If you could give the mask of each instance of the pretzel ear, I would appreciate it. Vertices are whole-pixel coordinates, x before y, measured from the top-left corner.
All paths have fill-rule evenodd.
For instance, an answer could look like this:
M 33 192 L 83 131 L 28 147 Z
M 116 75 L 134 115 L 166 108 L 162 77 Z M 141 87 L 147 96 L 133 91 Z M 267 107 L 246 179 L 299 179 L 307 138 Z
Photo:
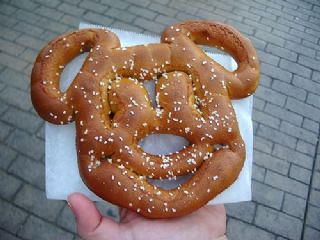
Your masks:
M 120 45 L 118 38 L 112 33 L 108 31 L 100 29 L 87 29 L 82 31 L 73 32 L 63 35 L 50 42 L 47 46 L 42 49 L 37 58 L 32 71 L 31 92 L 31 97 L 33 105 L 40 116 L 45 120 L 55 124 L 65 124 L 73 121 L 73 107 L 70 100 L 72 90 L 75 86 L 75 79 L 73 82 L 65 92 L 60 92 L 60 75 L 65 65 L 71 61 L 74 58 L 83 52 L 89 52 L 93 46 L 99 46 L 102 48 L 114 48 Z
M 236 60 L 238 67 L 235 71 L 231 72 L 226 69 L 216 62 L 214 62 L 216 68 L 224 74 L 224 80 L 227 85 L 230 98 L 235 99 L 243 98 L 255 92 L 259 82 L 260 66 L 258 58 L 255 49 L 249 39 L 245 37 L 235 29 L 222 23 L 210 21 L 188 21 L 179 23 L 168 28 L 162 33 L 161 41 L 169 43 L 179 41 L 179 38 L 188 38 L 195 43 L 219 48 L 228 53 Z

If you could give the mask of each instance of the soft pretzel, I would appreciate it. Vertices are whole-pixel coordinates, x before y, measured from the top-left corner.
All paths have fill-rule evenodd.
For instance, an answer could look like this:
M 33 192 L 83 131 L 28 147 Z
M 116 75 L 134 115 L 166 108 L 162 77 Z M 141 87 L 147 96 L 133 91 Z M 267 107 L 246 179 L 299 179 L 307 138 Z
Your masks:
M 76 142 L 80 175 L 87 186 L 100 197 L 119 206 L 130 209 L 148 218 L 168 218 L 182 216 L 194 211 L 204 205 L 236 180 L 242 168 L 245 158 L 245 145 L 240 135 L 235 114 L 230 99 L 243 98 L 253 93 L 258 85 L 259 75 L 259 62 L 255 50 L 250 41 L 233 28 L 222 23 L 203 21 L 188 21 L 173 25 L 163 32 L 160 44 L 150 44 L 125 48 L 121 48 L 119 40 L 115 34 L 105 29 L 86 29 L 59 36 L 42 49 L 35 62 L 32 74 L 31 96 L 34 107 L 42 118 L 54 124 L 67 124 L 75 120 L 76 126 Z M 190 142 L 189 146 L 178 152 L 162 156 L 147 154 L 138 144 L 139 140 L 152 133 L 167 133 L 182 136 Z M 61 92 L 59 86 L 60 74 L 67 63 L 82 52 L 89 53 L 79 73 L 65 92 Z M 201 44 L 218 47 L 232 55 L 239 65 L 236 71 L 230 72 L 206 55 L 196 44 Z M 163 179 L 172 179 L 190 173 L 194 174 L 187 182 L 174 189 L 166 190 L 149 183 L 148 178 Z M 150 100 L 141 80 L 156 79 L 156 107 L 152 107 Z

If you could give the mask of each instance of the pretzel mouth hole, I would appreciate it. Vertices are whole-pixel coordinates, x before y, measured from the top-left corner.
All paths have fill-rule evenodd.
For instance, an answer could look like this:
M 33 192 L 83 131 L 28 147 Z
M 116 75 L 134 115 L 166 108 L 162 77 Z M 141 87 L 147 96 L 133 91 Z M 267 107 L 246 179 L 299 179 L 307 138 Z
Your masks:
M 180 187 L 187 182 L 193 177 L 194 173 L 188 173 L 188 174 L 181 176 L 177 176 L 170 179 L 156 179 L 148 178 L 146 179 L 148 183 L 154 186 L 161 188 L 165 190 L 170 190 L 175 189 Z
M 177 135 L 171 134 L 161 134 L 157 133 L 155 134 L 151 134 L 141 139 L 138 143 L 138 144 L 143 150 L 145 152 L 152 155 L 170 155 L 173 153 L 178 152 L 183 149 L 190 145 L 189 141 L 185 138 Z
M 218 58 L 212 59 L 221 65 L 227 70 L 232 72 L 238 69 L 238 64 L 234 57 L 227 52 L 225 51 L 223 47 L 214 46 L 200 45 L 198 44 L 197 46 L 207 53 L 210 58 L 212 58 L 211 55 L 217 55 L 215 54 L 223 55 L 233 60 L 233 64 L 226 63 L 224 60 L 224 58 Z

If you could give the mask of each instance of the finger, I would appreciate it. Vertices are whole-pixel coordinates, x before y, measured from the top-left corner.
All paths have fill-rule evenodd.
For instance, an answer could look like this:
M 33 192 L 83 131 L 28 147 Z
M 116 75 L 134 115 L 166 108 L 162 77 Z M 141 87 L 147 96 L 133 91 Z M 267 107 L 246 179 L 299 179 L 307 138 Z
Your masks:
M 82 194 L 78 193 L 74 193 L 68 196 L 68 202 L 71 208 L 71 209 L 75 216 L 79 235 L 85 239 L 89 240 L 92 239 L 98 240 L 109 239 L 116 239 L 115 235 L 116 235 L 118 230 L 118 226 L 113 220 L 105 218 L 101 215 L 94 203 Z

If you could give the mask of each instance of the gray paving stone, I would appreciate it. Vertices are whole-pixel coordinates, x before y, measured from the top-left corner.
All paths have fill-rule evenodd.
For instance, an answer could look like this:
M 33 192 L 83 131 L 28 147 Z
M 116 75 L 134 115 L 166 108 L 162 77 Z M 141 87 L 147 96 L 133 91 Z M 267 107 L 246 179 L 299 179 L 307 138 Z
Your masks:
M 306 224 L 318 230 L 320 230 L 320 208 L 309 205 L 306 219 Z
M 286 40 L 287 41 L 291 41 L 295 43 L 300 44 L 302 39 L 297 37 L 282 31 L 277 29 L 273 29 L 272 34 L 276 34 L 275 35 L 280 37 Z
M 227 215 L 244 221 L 250 223 L 253 221 L 255 213 L 256 204 L 252 202 L 243 202 L 239 203 L 225 204 Z
M 252 167 L 252 179 L 256 179 L 255 180 L 263 182 L 264 180 L 264 178 L 266 173 L 266 169 L 255 164 L 253 164 Z
M 0 25 L 0 30 L 2 34 L 2 36 L 4 39 L 11 40 L 15 40 L 21 33 L 16 31 L 11 28 L 8 28 L 2 25 Z
M 197 12 L 197 8 L 195 8 L 191 6 L 190 6 L 184 1 L 173 1 L 169 2 L 169 7 L 174 7 L 172 8 L 179 10 L 177 11 L 182 11 L 189 14 L 195 14 Z M 230 6 L 223 4 L 222 6 L 220 3 L 220 6 L 229 7 L 230 7 Z M 217 1 L 216 5 L 216 7 L 218 3 L 219 4 Z M 229 10 L 231 10 L 230 8 Z
M 311 175 L 311 171 L 307 169 L 303 168 L 300 167 L 293 164 L 292 164 L 290 168 L 289 176 L 292 178 L 307 184 L 310 184 Z
M 320 239 L 320 231 L 314 229 L 307 226 L 306 227 L 304 233 L 303 239 L 307 240 L 310 239 Z
M 273 150 L 272 155 L 273 155 L 280 158 L 292 163 L 294 163 L 300 166 L 304 167 L 308 169 L 312 169 L 313 158 L 312 157 L 298 152 L 294 150 L 278 144 L 275 144 Z
M 32 216 L 30 216 L 20 232 L 19 231 L 19 236 L 20 236 L 26 239 L 41 239 L 45 240 L 60 239 L 70 240 L 73 239 L 73 235 L 71 233 L 64 231 L 61 229 L 36 217 Z M 33 227 L 36 226 L 38 227 Z
M 68 27 L 65 25 L 51 19 L 45 18 L 46 17 L 41 17 L 36 23 L 35 21 L 35 25 L 40 26 L 38 27 L 42 27 L 47 30 L 48 30 L 61 34 L 66 32 L 67 30 L 68 32 Z M 45 44 L 47 42 L 46 40 Z
M 131 6 L 126 2 L 122 1 L 106 0 L 101 0 L 100 2 L 105 5 L 106 5 L 117 8 L 123 10 L 128 8 L 128 6 Z
M 275 233 L 288 238 L 291 239 L 300 239 L 301 232 L 302 228 L 302 221 L 298 219 L 285 214 L 263 206 L 258 206 L 255 222 L 257 225 Z
M 285 42 L 286 41 L 282 38 L 270 33 L 262 31 L 263 30 L 257 30 L 255 34 L 256 37 L 261 39 L 262 40 L 267 41 L 274 44 L 279 46 L 282 47 L 284 46 Z
M 23 110 L 24 110 L 28 111 L 31 107 L 31 99 L 30 94 L 15 88 L 9 87 L 7 87 L 4 92 L 0 95 L 0 99 L 1 99 L 11 105 L 13 105 Z
M 266 101 L 263 100 L 254 96 L 253 101 L 253 108 L 260 110 L 263 110 L 266 104 Z
M 39 38 L 32 37 L 25 34 L 23 35 L 22 35 L 18 38 L 17 38 L 16 42 L 20 44 L 35 50 L 40 50 L 38 49 L 42 47 L 46 44 L 44 43 L 46 42 L 39 40 Z
M 312 187 L 315 189 L 320 190 L 320 172 L 316 171 L 314 171 L 312 181 Z
M 313 80 L 317 82 L 320 82 L 320 72 L 316 71 L 313 71 L 312 77 L 312 81 Z
M 255 163 L 260 166 L 277 172 L 285 175 L 288 173 L 290 164 L 287 162 L 280 159 L 269 154 L 264 153 L 254 150 L 253 155 L 254 163 Z
M 264 50 L 264 49 L 267 44 L 266 42 L 262 40 L 251 36 L 250 39 L 250 40 L 253 44 L 256 49 Z
M 284 193 L 281 191 L 273 188 L 269 186 L 262 183 L 256 181 L 252 181 L 252 185 L 253 199 L 255 202 L 260 203 L 276 209 L 281 209 L 282 201 L 283 203 Z
M 300 140 L 298 140 L 297 146 L 297 150 L 301 152 L 311 156 L 313 157 L 315 153 L 316 148 L 315 148 L 316 146 L 305 142 Z
M 303 77 L 310 78 L 311 74 L 312 71 L 310 69 L 303 66 L 299 64 L 283 59 L 281 59 L 280 62 L 280 66 L 282 69 L 290 71 L 298 75 Z
M 175 18 L 170 17 L 159 14 L 155 19 L 156 22 L 163 24 L 167 26 L 171 25 L 177 22 L 177 19 Z
M 278 106 L 274 105 L 268 102 L 264 110 L 265 112 L 270 114 L 276 117 L 294 124 L 297 126 L 301 126 L 303 119 L 303 117 L 302 116 L 287 110 Z
M 228 222 L 227 229 L 227 236 L 229 240 L 236 240 L 241 239 L 252 240 L 256 240 L 258 235 L 260 240 L 271 240 L 275 239 L 275 235 L 272 234 L 255 226 L 239 221 L 234 219 L 230 219 Z
M 283 204 L 283 210 L 284 212 L 299 218 L 302 219 L 304 218 L 304 214 L 306 207 L 306 200 L 286 193 L 285 196 Z
M 78 28 L 79 24 L 81 21 L 82 20 L 78 17 L 76 17 L 65 14 L 60 20 L 62 23 L 66 24 L 75 28 L 75 29 Z
M 62 4 L 58 6 L 58 10 L 62 11 L 63 12 L 67 13 L 71 15 L 78 16 L 82 16 L 84 14 L 85 10 L 85 9 L 80 8 L 73 5 L 71 5 L 67 3 L 62 3 Z
M 306 99 L 307 93 L 306 91 L 300 88 L 294 86 L 290 84 L 285 83 L 285 82 L 274 79 L 272 83 L 272 88 L 286 95 L 294 97 L 302 101 L 303 101 Z
M 311 94 L 313 93 L 308 93 L 307 102 L 308 103 L 320 109 L 320 97 L 319 95 Z
M 164 14 L 170 17 L 174 17 L 177 13 L 177 11 L 169 7 L 161 5 L 162 4 L 152 3 L 147 7 L 150 9 L 159 13 Z
M 57 225 L 71 232 L 76 233 L 76 224 L 74 216 L 71 211 L 70 207 L 66 204 L 57 220 Z
M 146 7 L 150 4 L 151 1 L 149 0 L 127 0 L 127 2 L 137 5 L 137 6 Z
M 258 121 L 256 122 L 262 123 L 266 125 L 274 128 L 279 129 L 280 124 L 280 120 L 263 112 L 256 110 L 254 110 L 253 113 L 253 120 Z
M 21 53 L 19 57 L 20 57 L 25 60 L 29 62 L 30 63 L 34 63 L 36 58 L 38 54 L 38 52 L 28 48 L 22 53 Z M 28 88 L 30 84 L 30 76 L 26 76 L 26 78 L 29 80 L 25 81 L 25 83 L 27 86 Z
M 22 210 L 5 201 L 1 200 L 0 203 L 1 215 L 0 222 L 0 226 L 10 232 L 14 234 L 16 234 L 19 229 L 21 228 L 27 217 L 27 213 L 26 213 Z
M 303 45 L 295 43 L 288 41 L 287 40 L 285 47 L 290 50 L 300 54 L 305 55 L 310 57 L 315 56 L 315 50 L 311 49 L 307 47 L 304 47 Z
M 97 14 L 89 11 L 82 17 L 85 19 L 91 22 L 91 23 L 104 25 L 105 26 L 111 24 L 113 20 L 110 18 L 103 15 Z
M 277 105 L 282 106 L 284 106 L 286 98 L 286 95 L 280 93 L 266 87 L 260 86 L 259 87 L 255 93 L 256 96 L 260 98 L 266 100 L 264 101 L 270 102 Z
M 317 141 L 318 137 L 318 135 L 314 133 L 304 129 L 296 126 L 290 123 L 288 123 L 284 121 L 282 121 L 280 126 L 280 130 L 283 132 L 287 133 L 287 134 L 298 138 L 306 141 L 310 143 L 315 145 Z
M 260 61 L 276 66 L 277 66 L 280 60 L 280 58 L 279 57 L 272 54 L 267 53 L 263 51 L 259 51 L 259 50 L 257 51 Z
M 320 119 L 320 110 L 307 104 L 301 102 L 297 100 L 290 97 L 287 100 L 286 104 L 286 108 L 287 108 L 292 111 L 298 113 L 311 119 L 317 121 Z
M 314 132 L 317 133 L 318 133 L 319 129 L 319 123 L 314 121 L 307 118 L 304 118 L 303 124 L 302 127 L 309 130 Z
M 292 73 L 289 72 L 291 71 L 287 71 L 282 69 L 281 68 L 270 65 L 271 64 L 262 63 L 261 66 L 262 72 L 267 75 L 273 78 L 279 79 L 284 81 L 287 82 L 291 82 L 292 77 Z
M 0 160 L 1 158 L 0 164 L 0 168 L 1 168 L 6 170 L 11 163 L 15 158 L 17 155 L 17 153 L 7 146 L 0 142 Z
M 283 24 L 279 24 L 278 22 L 262 17 L 262 20 L 261 18 L 260 22 L 269 26 L 275 29 L 276 30 L 278 30 L 280 34 L 279 34 L 281 37 L 282 33 L 288 32 L 290 28 L 287 26 Z M 273 31 L 274 33 L 274 30 Z
M 249 25 L 260 29 L 267 32 L 271 32 L 272 30 L 272 28 L 271 27 L 264 24 L 260 24 L 262 23 L 254 20 L 253 20 L 245 18 L 244 21 L 244 23 Z M 239 12 L 239 10 L 234 10 L 235 11 Z M 244 12 L 248 12 L 246 11 L 244 10 Z M 241 11 L 243 10 L 240 10 L 240 12 Z
M 313 58 L 308 57 L 300 55 L 298 59 L 298 63 L 300 63 L 300 64 L 312 69 L 317 70 L 319 69 L 320 61 Z
M 142 17 L 152 20 L 159 14 L 149 9 L 144 9 L 137 7 L 133 5 L 131 5 L 128 9 L 129 12 L 131 13 L 139 16 Z
M 254 149 L 267 153 L 271 153 L 273 145 L 272 141 L 267 140 L 258 136 L 254 136 L 254 142 L 253 140 Z
M 56 8 L 60 3 L 61 5 L 61 1 L 59 0 L 34 0 L 34 2 L 39 3 L 52 8 Z
M 115 8 L 111 8 L 104 14 L 107 16 L 111 18 L 117 19 L 124 22 L 128 23 L 132 23 L 133 21 L 136 17 L 136 15 L 125 12 L 125 15 L 124 12 Z
M 288 135 L 278 131 L 279 130 L 277 130 L 261 124 L 258 130 L 257 135 L 273 141 L 277 143 L 283 144 L 289 147 L 294 149 L 296 145 L 296 138 L 289 136 Z
M 292 83 L 297 86 L 307 90 L 316 94 L 319 94 L 320 90 L 320 84 L 316 82 L 312 81 L 309 79 L 300 77 L 295 75 L 293 79 Z
M 0 140 L 5 140 L 10 133 L 11 131 L 12 133 L 13 127 L 8 125 L 7 123 L 0 121 Z
M 265 179 L 265 183 L 269 185 L 284 191 L 294 194 L 303 198 L 306 198 L 308 194 L 308 185 L 306 185 L 297 181 L 270 171 L 267 171 Z
M 63 15 L 63 12 L 61 12 L 56 9 L 49 8 L 45 6 L 41 6 L 34 11 L 34 12 L 38 14 L 39 15 L 50 18 L 55 20 L 59 20 Z
M 0 194 L 1 198 L 3 198 L 9 201 L 10 201 L 21 185 L 22 184 L 20 180 L 6 173 L 5 171 L 1 170 L 0 171 Z
M 34 214 L 50 221 L 54 221 L 57 217 L 64 204 L 62 201 L 48 200 L 47 199 L 44 192 L 41 191 L 35 188 L 30 185 L 24 185 L 23 187 L 18 193 L 15 198 L 14 203 L 19 206 L 28 211 L 33 213 Z
M 134 22 L 137 26 L 145 29 L 151 32 L 157 33 L 158 34 L 163 31 L 164 27 L 164 25 L 157 23 L 149 21 L 148 20 L 143 18 L 137 17 Z
M 7 53 L 14 56 L 17 56 L 24 51 L 24 47 L 23 47 L 18 44 L 14 43 L 11 41 L 0 39 L 0 51 Z
M 92 11 L 100 13 L 104 13 L 108 8 L 107 6 L 102 5 L 98 3 L 92 2 L 94 1 L 83 0 L 79 5 L 79 7 L 91 10 Z
M 13 162 L 8 170 L 10 173 L 21 178 L 25 181 L 41 189 L 45 189 L 45 168 L 43 163 L 35 161 L 23 156 L 19 155 L 17 159 Z
M 28 63 L 26 61 L 19 59 L 18 59 L 14 57 L 9 55 L 2 52 L 0 52 L 0 64 L 1 64 L 15 70 L 20 71 L 24 69 L 27 65 Z
M 5 230 L 0 229 L 0 239 L 7 240 L 18 240 L 20 239 L 14 236 L 14 235 L 4 231 Z
M 320 207 L 320 191 L 313 189 L 311 189 L 309 201 L 312 205 L 314 205 L 318 207 Z
M 10 135 L 6 141 L 7 144 L 16 150 L 34 159 L 39 160 L 42 156 L 44 152 L 44 142 L 33 136 L 31 136 L 26 133 L 16 129 Z
M 305 27 L 299 24 L 296 24 L 295 22 L 282 18 L 280 18 L 276 21 L 279 23 L 288 27 L 291 27 L 299 30 L 304 31 Z
M 3 0 L 0 4 L 0 12 L 4 14 L 10 14 L 14 13 L 17 9 L 17 8 L 11 5 L 6 4 Z
M 38 117 L 35 116 L 30 113 L 29 113 L 19 110 L 12 108 L 10 108 L 5 114 L 1 116 L 1 119 L 6 122 L 16 127 L 23 129 L 25 129 L 27 132 L 32 133 L 36 131 L 42 123 L 42 120 Z
M 33 13 L 32 12 L 21 9 L 18 9 L 15 13 L 15 17 L 21 21 L 23 21 L 33 24 L 41 18 L 40 16 Z
M 271 53 L 282 58 L 284 58 L 294 62 L 297 60 L 297 53 L 295 53 L 289 50 L 278 46 L 273 44 L 268 44 L 266 48 L 266 51 Z

